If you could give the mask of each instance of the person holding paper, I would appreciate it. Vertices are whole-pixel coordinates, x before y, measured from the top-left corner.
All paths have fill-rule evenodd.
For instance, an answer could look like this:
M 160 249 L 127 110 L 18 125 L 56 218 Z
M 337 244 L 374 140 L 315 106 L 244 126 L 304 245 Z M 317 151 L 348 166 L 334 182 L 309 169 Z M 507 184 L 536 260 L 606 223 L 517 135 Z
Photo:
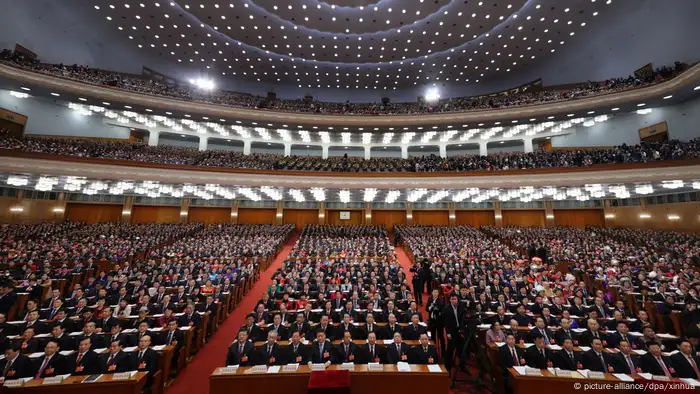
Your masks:
M 572 371 L 582 369 L 582 361 L 579 352 L 574 351 L 573 339 L 567 337 L 561 342 L 562 350 L 553 353 L 552 359 L 554 366 L 563 370 L 570 370 Z
M 397 331 L 394 335 L 392 344 L 387 345 L 387 364 L 396 364 L 399 362 L 408 362 L 408 357 L 409 349 L 407 345 L 402 342 L 402 335 Z
M 676 370 L 676 375 L 680 378 L 685 378 L 700 379 L 700 371 L 698 364 L 699 359 L 694 355 L 692 345 L 687 340 L 683 340 L 679 346 L 679 352 L 670 357 L 672 364 Z
M 620 340 L 618 346 L 620 352 L 610 355 L 610 359 L 614 369 L 618 373 L 635 374 L 641 371 L 640 368 L 640 362 L 636 354 L 632 353 L 632 349 L 630 343 L 625 340 Z
M 324 364 L 327 366 L 331 364 L 332 354 L 332 346 L 331 341 L 326 338 L 326 332 L 319 328 L 317 332 L 317 338 L 312 347 L 311 357 L 308 363 L 311 368 L 311 364 Z
M 429 344 L 429 339 L 427 333 L 422 333 L 419 339 L 420 345 L 412 348 L 413 353 L 410 358 L 411 363 L 418 364 L 439 364 L 440 360 L 435 346 Z
M 378 345 L 376 342 L 377 337 L 375 332 L 370 332 L 367 337 L 367 343 L 361 347 L 361 349 L 365 356 L 367 363 L 384 363 L 386 359 L 386 352 L 384 347 Z
M 607 354 L 603 350 L 602 342 L 600 338 L 593 338 L 591 344 L 592 348 L 583 354 L 582 359 L 584 368 L 598 372 L 611 372 L 615 370 Z
M 293 331 L 291 337 L 290 342 L 286 349 L 287 359 L 286 363 L 290 364 L 294 363 L 299 364 L 306 364 L 308 361 L 308 346 L 303 345 L 301 342 L 301 333 L 298 331 Z
M 534 368 L 542 369 L 546 369 L 547 367 L 552 366 L 551 357 L 551 350 L 545 347 L 545 341 L 543 336 L 536 334 L 534 335 L 535 346 L 532 346 L 526 350 L 525 354 L 525 358 L 527 366 Z
M 230 345 L 226 359 L 226 366 L 232 365 L 249 366 L 253 365 L 252 356 L 254 352 L 254 346 L 252 342 L 248 341 L 248 332 L 244 329 L 238 332 L 238 337 L 237 341 Z
M 83 338 L 78 345 L 78 350 L 69 356 L 67 362 L 68 367 L 67 369 L 73 376 L 77 376 L 95 374 L 100 372 L 99 355 L 91 349 L 92 344 L 89 338 Z
M 358 360 L 357 355 L 357 345 L 353 343 L 350 331 L 344 331 L 342 342 L 336 347 L 336 356 L 335 363 L 357 363 Z
M 277 338 L 278 334 L 275 330 L 268 331 L 267 342 L 258 349 L 257 356 L 255 362 L 256 365 L 283 365 L 284 361 L 283 352 L 281 346 L 277 344 Z

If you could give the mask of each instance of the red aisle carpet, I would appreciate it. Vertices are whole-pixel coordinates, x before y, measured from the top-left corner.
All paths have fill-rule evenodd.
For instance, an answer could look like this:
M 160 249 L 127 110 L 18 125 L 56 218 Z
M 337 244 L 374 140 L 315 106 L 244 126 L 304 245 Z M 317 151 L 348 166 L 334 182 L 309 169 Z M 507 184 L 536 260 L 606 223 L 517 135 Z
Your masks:
M 182 394 L 209 393 L 209 377 L 215 368 L 224 366 L 229 345 L 233 342 L 241 325 L 245 324 L 245 316 L 253 310 L 257 301 L 261 298 L 261 294 L 266 291 L 271 282 L 270 275 L 281 266 L 283 262 L 289 254 L 295 242 L 297 237 L 293 236 L 287 243 L 268 269 L 260 274 L 260 279 L 229 316 L 217 332 L 211 337 L 209 341 L 199 352 L 192 361 L 180 374 L 172 385 L 167 389 L 167 394 Z

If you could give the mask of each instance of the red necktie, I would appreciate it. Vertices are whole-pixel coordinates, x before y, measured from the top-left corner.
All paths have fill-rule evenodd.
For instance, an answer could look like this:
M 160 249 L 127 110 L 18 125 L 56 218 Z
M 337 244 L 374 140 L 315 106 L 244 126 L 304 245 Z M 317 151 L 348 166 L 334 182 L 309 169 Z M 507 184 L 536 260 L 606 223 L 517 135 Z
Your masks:
M 76 360 L 76 364 L 79 364 L 81 362 L 83 355 L 84 354 L 80 353 L 79 354 Z
M 108 360 L 107 365 L 112 365 L 113 360 L 114 358 L 114 354 L 110 355 L 110 356 Z
M 697 377 L 700 379 L 700 371 L 697 366 L 691 355 L 691 357 L 688 357 L 689 360 L 695 372 Z
M 660 365 L 661 365 L 665 375 L 670 378 L 671 376 L 671 375 L 665 364 L 661 358 L 659 357 L 656 358 Z
M 513 348 L 511 349 L 514 361 L 514 365 L 516 366 L 520 366 L 515 349 Z
M 49 357 L 45 357 L 44 361 L 42 364 L 35 377 L 37 379 L 41 378 L 41 376 L 48 363 L 48 362 L 50 359 Z

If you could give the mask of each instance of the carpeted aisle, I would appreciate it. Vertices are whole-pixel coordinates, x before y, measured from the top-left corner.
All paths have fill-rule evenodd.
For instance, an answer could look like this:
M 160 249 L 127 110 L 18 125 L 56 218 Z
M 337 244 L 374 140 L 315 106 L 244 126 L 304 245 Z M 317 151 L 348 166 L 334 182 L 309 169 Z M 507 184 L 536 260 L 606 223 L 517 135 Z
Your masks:
M 410 259 L 404 250 L 402 246 L 395 246 L 395 249 L 397 256 L 399 264 L 403 267 L 405 274 L 406 272 L 408 282 L 413 290 L 413 274 L 410 270 L 412 263 Z M 423 297 L 423 306 L 418 305 L 418 309 L 422 312 L 424 320 L 428 315 L 426 309 L 426 305 L 427 299 L 429 295 L 424 290 Z
M 283 262 L 289 254 L 295 242 L 297 237 L 293 236 L 288 241 L 278 256 L 265 272 L 261 272 L 259 280 L 228 317 L 225 322 L 204 347 L 199 352 L 192 361 L 180 374 L 175 381 L 167 390 L 167 394 L 182 394 L 209 393 L 209 377 L 216 367 L 225 366 L 225 360 L 229 345 L 233 342 L 241 325 L 245 324 L 245 316 L 254 309 L 256 302 L 261 298 L 261 294 L 266 291 L 271 282 L 270 275 L 281 266 Z

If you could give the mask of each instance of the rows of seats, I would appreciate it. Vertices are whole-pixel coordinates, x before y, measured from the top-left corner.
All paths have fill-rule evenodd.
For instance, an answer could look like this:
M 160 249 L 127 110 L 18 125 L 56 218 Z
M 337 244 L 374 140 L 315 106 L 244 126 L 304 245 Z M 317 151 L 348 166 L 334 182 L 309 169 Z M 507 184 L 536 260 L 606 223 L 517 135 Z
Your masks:
M 554 366 L 569 370 L 586 368 L 594 371 L 628 373 L 645 372 L 672 377 L 699 378 L 692 365 L 700 354 L 699 303 L 700 279 L 695 268 L 699 260 L 697 235 L 668 231 L 615 228 L 527 227 L 425 227 L 397 226 L 398 240 L 409 251 L 414 263 L 414 287 L 426 286 L 433 292 L 427 303 L 429 326 L 449 335 L 444 342 L 439 334 L 435 337 L 445 345 L 443 355 L 447 365 L 455 358 L 469 335 L 475 335 L 479 340 L 468 343 L 474 353 L 480 356 L 491 376 L 502 389 L 509 387 L 508 368 L 522 366 L 542 369 Z M 462 319 L 462 329 L 450 332 L 453 325 L 452 310 Z
M 474 155 L 461 155 L 445 157 L 434 155 L 413 156 L 405 159 L 396 157 L 376 157 L 368 159 L 344 156 L 323 158 L 316 156 L 286 156 L 271 154 L 246 154 L 227 150 L 211 150 L 201 151 L 196 148 L 163 145 L 151 146 L 141 143 L 24 136 L 23 140 L 3 135 L 0 139 L 0 149 L 22 152 L 91 158 L 111 159 L 141 162 L 244 169 L 343 172 L 454 172 L 477 171 L 502 171 L 527 169 L 585 167 L 602 164 L 642 163 L 700 158 L 700 140 L 696 139 L 686 142 L 674 140 L 663 142 L 641 143 L 637 145 L 624 145 L 603 149 L 570 149 L 540 150 L 531 153 L 511 152 L 490 154 L 486 156 Z
M 4 254 L 0 266 L 8 275 L 0 286 L 0 345 L 5 354 L 0 366 L 5 379 L 57 376 L 61 374 L 84 375 L 95 373 L 112 373 L 136 370 L 148 372 L 148 388 L 161 393 L 171 376 L 186 366 L 226 318 L 278 252 L 293 230 L 293 226 L 213 224 L 205 228 L 200 224 L 158 224 L 136 225 L 120 223 L 102 223 L 94 225 L 65 222 L 60 224 L 15 225 L 2 227 Z M 208 249 L 203 245 L 216 235 L 224 238 L 216 240 L 224 247 Z M 124 254 L 97 253 L 99 247 L 108 249 L 116 245 Z M 73 253 L 55 253 L 58 244 Z
M 638 72 L 633 76 L 614 78 L 604 81 L 579 83 L 562 88 L 554 87 L 537 90 L 533 88 L 529 90 L 511 94 L 453 98 L 435 103 L 408 102 L 404 103 L 344 103 L 298 100 L 269 99 L 248 94 L 218 90 L 202 92 L 191 86 L 172 86 L 161 81 L 146 79 L 140 76 L 95 69 L 80 65 L 42 64 L 36 59 L 29 59 L 21 53 L 4 49 L 0 54 L 0 59 L 6 64 L 40 73 L 97 85 L 104 85 L 145 94 L 211 103 L 243 108 L 262 108 L 286 112 L 306 112 L 356 115 L 358 114 L 371 115 L 415 114 L 441 112 L 460 112 L 479 109 L 502 108 L 561 101 L 623 91 L 648 86 L 671 79 L 687 69 L 687 64 L 677 62 L 671 67 L 666 66 L 645 72 Z

